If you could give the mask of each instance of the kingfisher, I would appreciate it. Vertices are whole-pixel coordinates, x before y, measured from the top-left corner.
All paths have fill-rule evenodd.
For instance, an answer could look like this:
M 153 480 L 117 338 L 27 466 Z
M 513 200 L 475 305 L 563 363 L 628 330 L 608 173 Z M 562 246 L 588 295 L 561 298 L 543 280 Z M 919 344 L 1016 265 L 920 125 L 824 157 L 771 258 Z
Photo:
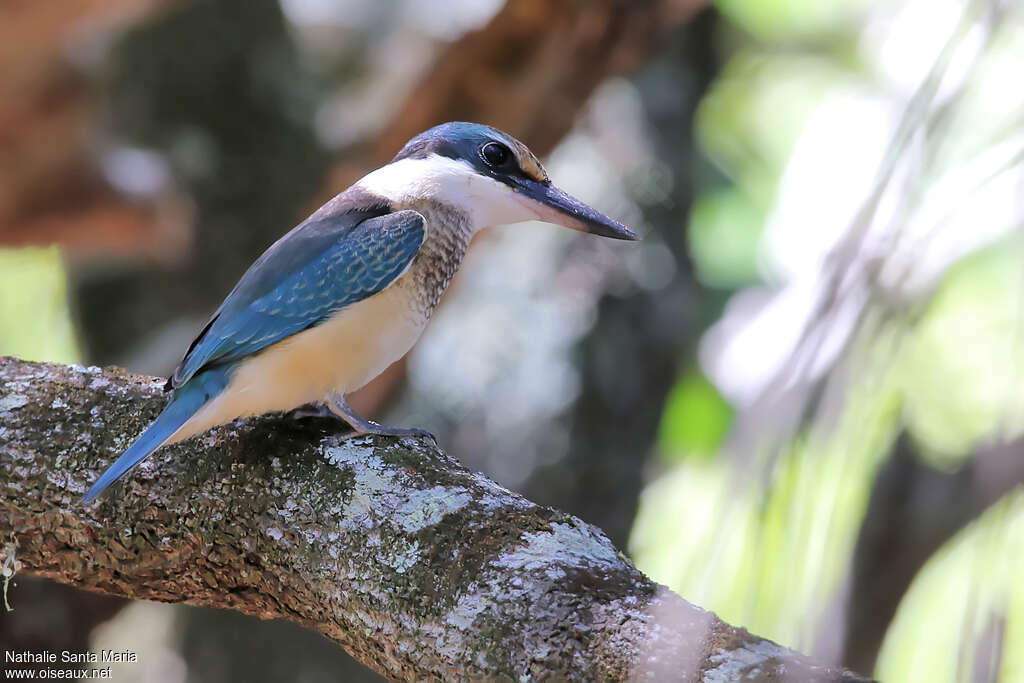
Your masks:
M 419 337 L 461 263 L 474 234 L 483 228 L 537 220 L 614 239 L 637 240 L 636 233 L 555 187 L 535 155 L 522 142 L 492 127 L 469 122 L 448 122 L 412 138 L 391 161 L 341 192 L 267 249 L 244 274 L 198 334 L 164 386 L 171 398 L 161 413 L 87 492 L 82 502 L 90 502 L 160 446 L 175 443 L 241 417 L 292 410 L 314 403 L 351 425 L 351 435 L 432 436 L 425 430 L 385 426 L 359 416 L 345 400 L 346 395 L 360 388 L 409 351 Z

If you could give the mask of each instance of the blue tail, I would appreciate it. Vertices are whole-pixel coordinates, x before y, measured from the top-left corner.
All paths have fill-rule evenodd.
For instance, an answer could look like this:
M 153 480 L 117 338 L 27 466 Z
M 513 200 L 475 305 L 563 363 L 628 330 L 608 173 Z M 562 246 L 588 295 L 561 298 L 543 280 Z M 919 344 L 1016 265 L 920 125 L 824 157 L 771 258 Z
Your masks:
M 82 502 L 89 503 L 98 497 L 102 492 L 155 450 L 202 407 L 208 400 L 222 391 L 228 382 L 227 372 L 220 369 L 207 371 L 195 376 L 175 391 L 173 398 L 157 418 L 120 457 L 111 467 L 107 469 L 83 497 Z

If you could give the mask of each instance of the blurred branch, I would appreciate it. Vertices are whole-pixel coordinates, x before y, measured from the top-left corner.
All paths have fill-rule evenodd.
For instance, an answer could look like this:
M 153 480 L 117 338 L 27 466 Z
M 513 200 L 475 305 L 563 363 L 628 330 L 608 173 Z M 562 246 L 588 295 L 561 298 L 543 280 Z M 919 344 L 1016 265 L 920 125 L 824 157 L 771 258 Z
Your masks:
M 95 86 L 83 72 L 84 62 L 96 57 L 97 46 L 117 29 L 142 20 L 170 2 L 166 0 L 76 0 L 60 3 L 0 2 L 0 147 L 5 151 L 0 161 L 0 245 L 59 243 L 97 253 L 111 249 L 141 251 L 157 256 L 182 249 L 188 209 L 167 187 L 155 189 L 149 196 L 130 198 L 122 195 L 103 178 L 96 160 L 96 130 L 100 125 Z
M 892 456 L 877 476 L 855 552 L 851 591 L 848 600 L 848 624 L 843 662 L 860 670 L 872 670 L 884 637 L 901 600 L 925 563 L 942 546 L 1005 494 L 1024 481 L 1024 441 L 1019 440 L 990 447 L 979 453 L 962 468 L 954 472 L 943 472 L 930 467 L 917 457 L 908 436 L 904 435 L 897 443 Z
M 625 3 L 615 0 L 596 0 L 582 4 L 573 0 L 509 0 L 485 27 L 468 33 L 444 51 L 382 131 L 330 174 L 325 199 L 370 169 L 388 161 L 409 138 L 430 127 L 449 120 L 480 121 L 510 132 L 541 156 L 548 154 L 570 129 L 592 93 L 606 79 L 635 67 L 661 43 L 659 39 L 707 5 L 707 0 L 647 0 Z
M 640 574 L 598 530 L 564 513 L 535 505 L 468 470 L 426 441 L 366 439 L 345 443 L 331 438 L 322 421 L 300 426 L 284 418 L 265 418 L 228 426 L 165 451 L 160 459 L 139 467 L 120 491 L 87 508 L 77 502 L 86 485 L 161 407 L 160 382 L 120 371 L 31 363 L 0 358 L 0 533 L 14 542 L 21 570 L 81 587 L 127 597 L 221 607 L 269 618 L 291 619 L 334 640 L 362 662 L 395 679 L 477 678 L 715 680 L 864 681 L 721 622 Z

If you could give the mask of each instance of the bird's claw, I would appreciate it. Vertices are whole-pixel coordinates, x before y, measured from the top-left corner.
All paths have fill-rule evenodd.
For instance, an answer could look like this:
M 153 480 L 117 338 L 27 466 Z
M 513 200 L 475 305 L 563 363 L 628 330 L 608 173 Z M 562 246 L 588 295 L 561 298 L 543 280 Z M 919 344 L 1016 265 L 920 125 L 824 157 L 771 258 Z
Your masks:
M 357 429 L 337 435 L 338 441 L 346 441 L 359 436 L 388 436 L 397 438 L 410 437 L 428 439 L 435 447 L 440 446 L 436 436 L 430 432 L 426 430 L 418 428 L 395 428 L 375 424 L 373 429 Z
M 438 439 L 434 434 L 427 430 L 416 428 L 408 430 L 408 435 L 428 439 L 432 442 L 435 447 L 439 446 Z

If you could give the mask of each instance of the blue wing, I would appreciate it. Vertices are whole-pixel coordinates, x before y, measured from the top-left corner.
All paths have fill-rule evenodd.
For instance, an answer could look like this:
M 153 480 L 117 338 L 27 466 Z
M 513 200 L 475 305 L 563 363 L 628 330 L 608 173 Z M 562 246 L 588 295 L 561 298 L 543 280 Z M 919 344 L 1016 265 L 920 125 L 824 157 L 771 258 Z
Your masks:
M 82 501 L 91 502 L 107 487 L 148 456 L 230 382 L 230 374 L 238 361 L 284 338 L 315 325 L 335 311 L 385 289 L 411 264 L 425 237 L 424 217 L 413 211 L 388 212 L 387 206 L 371 205 L 356 209 L 315 215 L 273 245 L 248 270 L 188 350 L 167 386 L 176 392 L 160 415 L 92 486 Z
M 405 271 L 422 245 L 425 235 L 424 217 L 413 210 L 366 217 L 353 213 L 310 219 L 277 242 L 248 270 L 194 342 L 169 381 L 169 388 L 179 388 L 203 369 L 231 363 L 323 321 L 335 311 L 380 292 Z

